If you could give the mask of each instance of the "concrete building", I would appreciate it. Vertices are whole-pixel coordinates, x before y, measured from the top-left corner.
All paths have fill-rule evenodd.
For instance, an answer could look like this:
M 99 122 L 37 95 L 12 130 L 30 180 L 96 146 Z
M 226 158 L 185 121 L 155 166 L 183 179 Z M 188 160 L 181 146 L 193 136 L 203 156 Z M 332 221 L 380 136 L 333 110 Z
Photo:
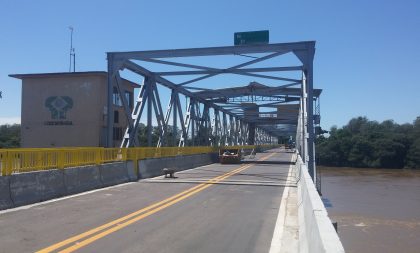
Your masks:
M 44 147 L 93 147 L 104 146 L 106 142 L 107 104 L 107 72 L 92 71 L 90 72 L 46 73 L 38 74 L 13 74 L 8 76 L 22 80 L 21 136 L 21 147 L 25 148 Z M 114 146 L 119 146 L 127 125 L 127 121 L 117 89 L 114 86 L 113 103 L 114 121 L 113 132 Z M 122 88 L 131 109 L 134 103 L 134 89 L 139 85 L 123 79 Z

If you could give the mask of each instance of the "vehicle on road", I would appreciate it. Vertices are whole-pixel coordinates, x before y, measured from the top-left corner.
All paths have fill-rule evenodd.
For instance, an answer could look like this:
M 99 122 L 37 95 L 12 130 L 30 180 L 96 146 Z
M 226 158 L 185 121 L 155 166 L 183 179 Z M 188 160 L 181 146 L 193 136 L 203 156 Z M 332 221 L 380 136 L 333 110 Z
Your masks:
M 219 148 L 219 160 L 221 164 L 230 164 L 241 163 L 242 153 L 241 149 L 237 148 L 233 149 L 232 148 L 228 149 L 221 148 L 220 150 Z

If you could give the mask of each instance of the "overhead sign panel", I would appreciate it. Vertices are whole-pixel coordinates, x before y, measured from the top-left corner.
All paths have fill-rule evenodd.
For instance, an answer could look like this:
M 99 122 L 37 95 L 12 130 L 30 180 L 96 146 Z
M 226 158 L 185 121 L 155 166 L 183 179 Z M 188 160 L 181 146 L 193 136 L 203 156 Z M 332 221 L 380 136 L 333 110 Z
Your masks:
M 234 34 L 234 45 L 239 45 L 260 44 L 268 44 L 269 42 L 269 32 L 268 30 L 264 30 L 262 31 L 258 31 L 242 32 L 238 32 Z

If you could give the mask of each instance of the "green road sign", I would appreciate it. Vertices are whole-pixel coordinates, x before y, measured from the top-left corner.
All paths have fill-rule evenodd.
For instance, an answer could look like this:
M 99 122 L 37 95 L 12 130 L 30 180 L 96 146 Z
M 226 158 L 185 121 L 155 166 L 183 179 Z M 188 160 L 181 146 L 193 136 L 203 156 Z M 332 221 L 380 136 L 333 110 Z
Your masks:
M 238 32 L 234 34 L 234 45 L 239 45 L 258 44 L 268 44 L 269 42 L 269 32 L 268 30 L 264 30 L 262 31 L 258 31 L 242 32 Z

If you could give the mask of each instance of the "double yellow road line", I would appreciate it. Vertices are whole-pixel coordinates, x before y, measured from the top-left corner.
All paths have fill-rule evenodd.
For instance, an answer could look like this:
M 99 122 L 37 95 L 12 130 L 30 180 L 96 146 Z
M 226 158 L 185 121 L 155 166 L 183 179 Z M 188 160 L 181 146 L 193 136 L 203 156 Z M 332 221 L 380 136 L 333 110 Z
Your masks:
M 100 226 L 92 229 L 40 250 L 36 253 L 49 253 L 61 249 L 59 253 L 67 253 L 72 252 L 108 235 L 132 224 L 157 212 L 173 205 L 187 198 L 200 192 L 214 184 L 215 184 L 254 165 L 248 164 L 217 177 L 211 179 L 205 182 L 161 201 L 153 204 L 127 215 Z M 265 160 L 274 155 L 273 153 L 258 160 L 259 161 Z

